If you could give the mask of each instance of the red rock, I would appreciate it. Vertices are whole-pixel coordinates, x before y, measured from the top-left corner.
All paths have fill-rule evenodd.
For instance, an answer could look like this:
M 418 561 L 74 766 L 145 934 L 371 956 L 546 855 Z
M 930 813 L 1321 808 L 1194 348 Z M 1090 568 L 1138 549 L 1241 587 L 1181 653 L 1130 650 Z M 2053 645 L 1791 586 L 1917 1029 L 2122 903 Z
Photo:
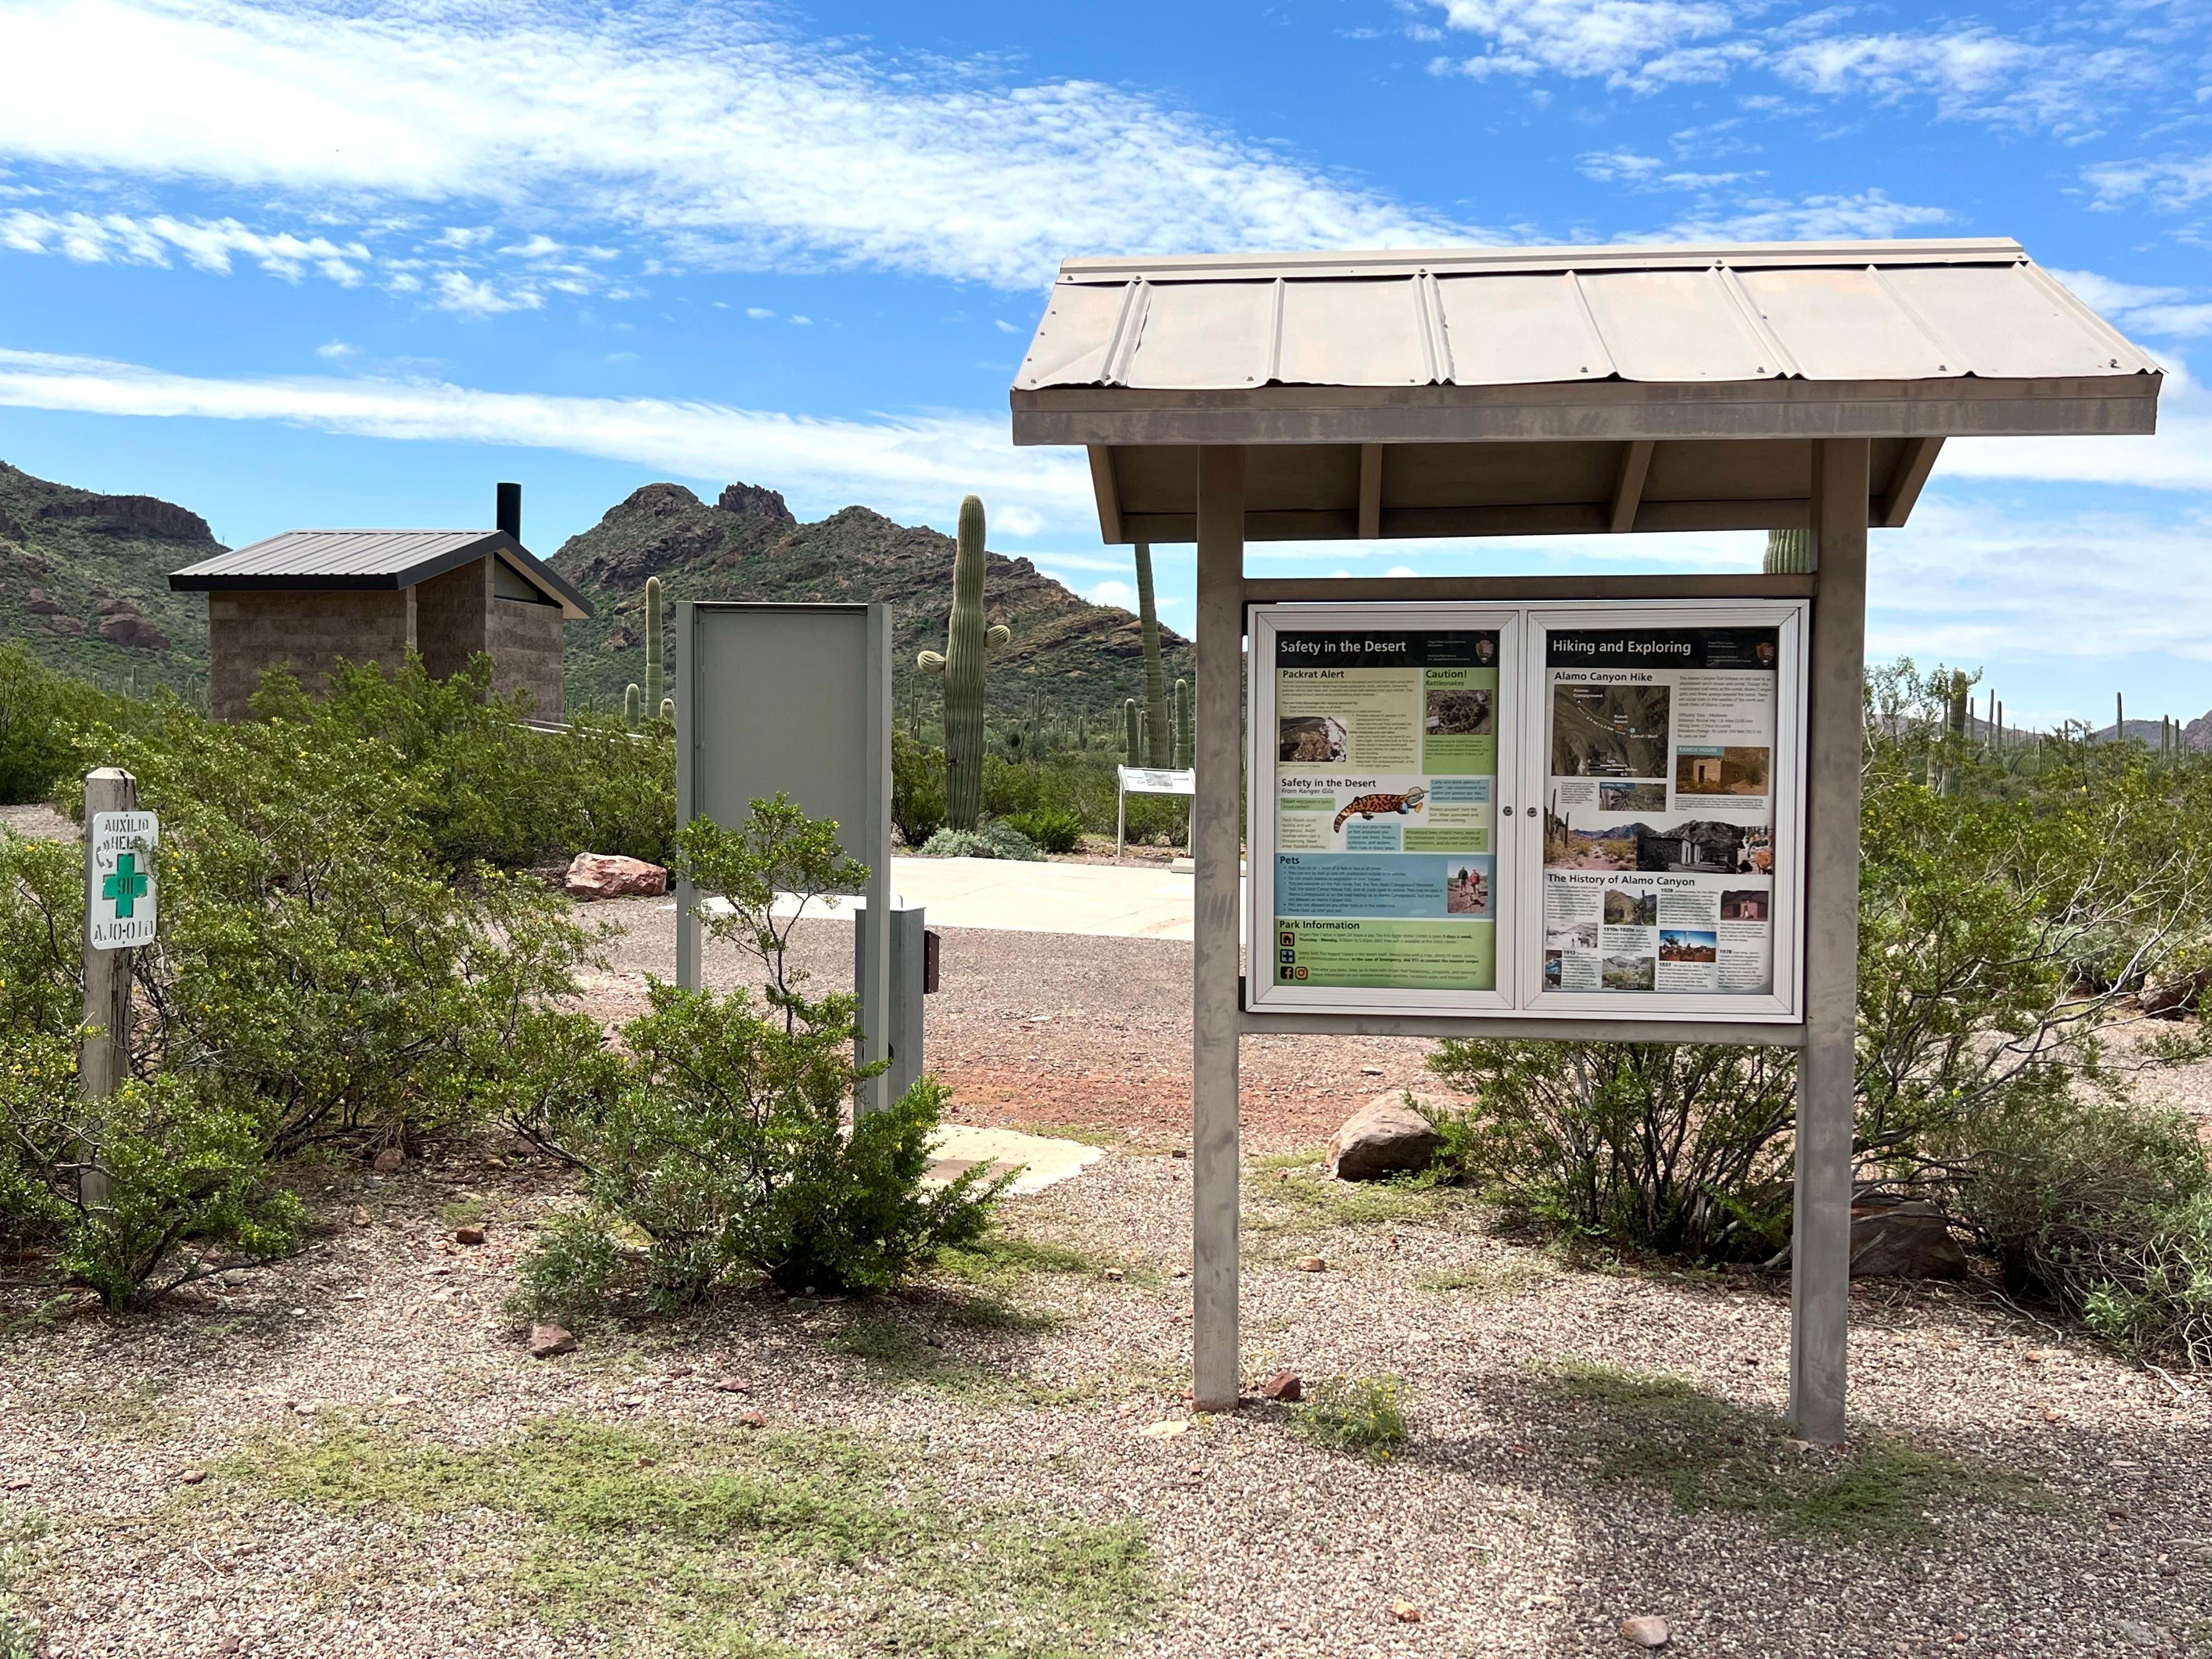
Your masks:
M 455 1230 L 454 1241 L 459 1244 L 471 1246 L 482 1245 L 485 1241 L 485 1231 L 483 1226 L 471 1224 L 459 1226 Z
M 1441 1133 L 1415 1107 L 1420 1104 L 1442 1105 L 1441 1099 L 1426 1099 L 1407 1090 L 1375 1097 L 1365 1108 L 1346 1121 L 1333 1140 L 1325 1161 L 1328 1174 L 1340 1180 L 1358 1181 L 1426 1169 L 1443 1141 Z
M 206 1471 L 196 1468 L 184 1471 L 178 1476 L 180 1483 L 188 1486 L 196 1486 L 205 1481 L 208 1477 Z
M 1619 1634 L 1624 1642 L 1649 1650 L 1655 1650 L 1667 1645 L 1671 1639 L 1671 1630 L 1667 1620 L 1655 1615 L 1638 1615 L 1625 1620 L 1620 1627 Z
M 544 1359 L 574 1352 L 578 1345 L 574 1335 L 560 1325 L 535 1325 L 531 1333 L 529 1352 L 533 1358 Z
M 1422 1612 L 1416 1605 L 1401 1599 L 1393 1601 L 1390 1607 L 1390 1615 L 1395 1621 L 1404 1623 L 1421 1622 Z
M 398 1147 L 387 1147 L 378 1152 L 373 1163 L 373 1169 L 378 1174 L 388 1174 L 396 1172 L 404 1161 L 404 1153 Z
M 734 1376 L 726 1376 L 715 1382 L 714 1388 L 720 1391 L 735 1393 L 749 1392 L 750 1384 L 748 1380 Z
M 1305 1256 L 1298 1259 L 1295 1265 L 1298 1271 L 1309 1273 L 1320 1273 L 1326 1270 L 1326 1260 L 1319 1256 Z
M 768 1423 L 764 1414 L 757 1411 L 750 1411 L 740 1414 L 736 1420 L 739 1426 L 750 1428 L 764 1428 Z
M 356 1227 L 365 1227 L 370 1225 L 373 1218 L 368 1209 L 364 1206 L 356 1205 L 351 1211 L 350 1218 L 351 1224 Z
M 588 901 L 630 896 L 660 896 L 668 890 L 668 872 L 662 866 L 624 856 L 586 853 L 576 854 L 564 878 L 564 888 L 570 896 Z
M 1284 1403 L 1297 1403 L 1304 1400 L 1302 1378 L 1296 1373 L 1286 1369 L 1273 1374 L 1260 1385 L 1260 1394 L 1262 1398 Z

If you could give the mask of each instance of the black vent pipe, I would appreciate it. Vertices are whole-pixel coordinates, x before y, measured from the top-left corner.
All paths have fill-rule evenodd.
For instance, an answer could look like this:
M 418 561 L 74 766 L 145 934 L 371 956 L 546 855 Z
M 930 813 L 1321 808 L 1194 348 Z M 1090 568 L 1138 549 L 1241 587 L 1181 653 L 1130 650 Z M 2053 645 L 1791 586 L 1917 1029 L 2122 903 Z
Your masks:
M 521 487 L 519 483 L 501 482 L 496 485 L 496 527 L 520 545 L 521 542 Z

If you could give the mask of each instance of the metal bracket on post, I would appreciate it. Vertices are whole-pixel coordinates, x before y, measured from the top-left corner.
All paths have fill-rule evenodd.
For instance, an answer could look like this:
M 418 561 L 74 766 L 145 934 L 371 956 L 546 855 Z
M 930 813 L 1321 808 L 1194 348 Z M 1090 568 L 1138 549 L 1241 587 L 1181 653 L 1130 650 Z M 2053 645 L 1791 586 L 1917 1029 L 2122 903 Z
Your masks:
M 886 1022 L 890 1066 L 882 1080 L 885 1104 L 898 1099 L 921 1078 L 926 1066 L 924 996 L 930 988 L 930 942 L 934 937 L 927 929 L 925 907 L 902 905 L 895 897 L 890 908 L 889 1015 Z M 865 902 L 854 906 L 856 980 L 866 975 L 876 911 Z

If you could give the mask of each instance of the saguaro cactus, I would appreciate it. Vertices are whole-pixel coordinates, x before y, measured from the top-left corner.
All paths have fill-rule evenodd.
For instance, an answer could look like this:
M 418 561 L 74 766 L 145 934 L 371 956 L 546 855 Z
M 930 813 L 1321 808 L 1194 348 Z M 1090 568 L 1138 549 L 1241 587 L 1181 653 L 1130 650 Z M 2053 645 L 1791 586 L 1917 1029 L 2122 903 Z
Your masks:
M 1179 678 L 1174 682 L 1175 753 L 1172 765 L 1177 769 L 1189 769 L 1193 764 L 1194 738 L 1191 698 L 1188 681 Z
M 954 592 L 945 652 L 922 651 L 917 659 L 920 669 L 944 677 L 946 823 L 952 829 L 973 830 L 980 813 L 985 739 L 984 685 L 986 659 L 1009 643 L 1012 631 L 1003 624 L 986 626 L 983 590 L 986 562 L 984 507 L 978 497 L 970 495 L 961 502 L 954 567 Z
M 641 719 L 642 705 L 641 687 L 635 683 L 630 683 L 626 689 L 624 696 L 624 716 L 626 726 L 634 729 L 639 726 Z
M 665 641 L 662 586 L 658 576 L 648 576 L 645 592 L 647 619 L 646 665 L 643 696 L 645 706 L 658 711 L 664 702 Z
M 1763 570 L 1768 574 L 1808 574 L 1814 569 L 1812 532 L 1808 529 L 1771 529 L 1763 562 Z
M 1138 763 L 1159 769 L 1172 766 L 1172 737 L 1160 641 L 1151 550 L 1148 543 L 1138 542 L 1134 547 L 1144 678 L 1146 753 Z
M 676 706 L 673 697 L 664 697 L 659 710 L 660 718 L 672 723 L 676 715 Z
M 1143 765 L 1141 747 L 1139 711 L 1135 699 L 1125 700 L 1123 739 L 1124 763 L 1133 766 Z

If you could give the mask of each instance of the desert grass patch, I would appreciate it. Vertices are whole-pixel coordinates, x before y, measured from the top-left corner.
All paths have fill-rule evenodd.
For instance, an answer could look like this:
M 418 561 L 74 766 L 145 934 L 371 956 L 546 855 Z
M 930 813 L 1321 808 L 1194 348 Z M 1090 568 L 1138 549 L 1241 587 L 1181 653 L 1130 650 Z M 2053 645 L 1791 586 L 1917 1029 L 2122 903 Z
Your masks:
M 1423 1173 L 1358 1182 L 1336 1180 L 1315 1165 L 1310 1168 L 1285 1167 L 1244 1184 L 1243 1225 L 1258 1232 L 1307 1231 L 1437 1221 L 1467 1206 L 1469 1194 Z
M 1291 1423 L 1296 1431 L 1316 1443 L 1386 1462 L 1406 1445 L 1410 1434 L 1403 1410 L 1405 1387 L 1395 1376 L 1381 1376 L 1354 1378 L 1339 1376 L 1324 1379 L 1315 1385 L 1310 1400 L 1292 1408 Z
M 84 1432 L 106 1442 L 161 1445 L 187 1436 L 196 1423 L 196 1416 L 167 1399 L 167 1384 L 160 1381 L 143 1381 L 126 1386 L 74 1386 L 48 1397 L 47 1410 L 56 1414 L 76 1411 L 82 1416 Z
M 872 1316 L 852 1319 L 823 1341 L 828 1351 L 860 1361 L 876 1382 L 896 1387 L 920 1387 L 977 1404 L 1057 1405 L 1080 1399 L 1082 1391 L 1062 1389 L 972 1360 L 951 1352 L 933 1334 L 904 1319 Z
M 1468 1262 L 1423 1273 L 1416 1280 L 1418 1289 L 1435 1294 L 1465 1294 L 1481 1300 L 1509 1297 L 1553 1283 L 1556 1275 L 1539 1263 L 1515 1255 L 1497 1261 Z
M 311 1437 L 267 1436 L 220 1467 L 210 1501 L 232 1489 L 338 1515 L 439 1517 L 478 1512 L 520 1522 L 515 1555 L 490 1577 L 555 1631 L 595 1631 L 618 1651 L 627 1633 L 646 1630 L 687 1651 L 726 1656 L 829 1650 L 854 1654 L 929 1654 L 950 1659 L 1074 1659 L 1109 1650 L 1158 1601 L 1146 1532 L 1138 1522 L 1084 1522 L 1031 1507 L 963 1501 L 943 1490 L 923 1459 L 891 1455 L 849 1434 L 644 1431 L 557 1419 L 536 1422 L 512 1438 L 471 1449 L 343 1426 Z
M 1937 1516 L 1968 1504 L 2033 1509 L 2049 1502 L 2038 1482 L 2025 1474 L 1988 1462 L 1921 1449 L 1893 1437 L 1871 1437 L 1839 1452 L 1806 1446 L 1781 1420 L 1720 1401 L 1680 1378 L 1577 1364 L 1560 1367 L 1548 1379 L 1553 1392 L 1572 1408 L 1575 1438 L 1594 1456 L 1600 1477 L 1660 1489 L 1684 1512 L 1730 1512 L 1756 1517 L 1776 1531 L 1897 1547 L 1934 1537 Z

